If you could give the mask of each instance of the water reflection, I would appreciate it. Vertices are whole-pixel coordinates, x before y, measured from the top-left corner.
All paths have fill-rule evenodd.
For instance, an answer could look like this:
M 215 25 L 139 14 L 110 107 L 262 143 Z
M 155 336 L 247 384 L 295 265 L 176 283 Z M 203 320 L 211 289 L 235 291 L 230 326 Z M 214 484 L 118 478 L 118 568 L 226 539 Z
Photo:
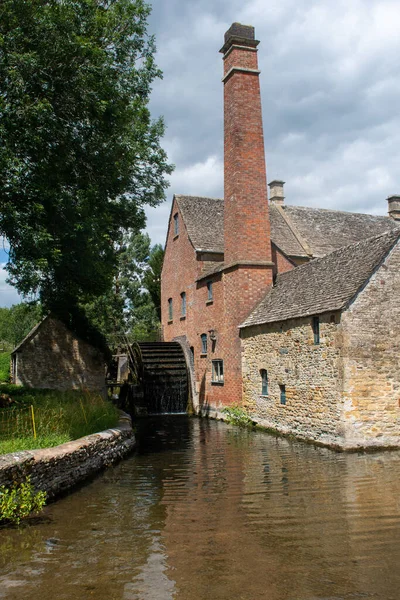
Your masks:
M 400 557 L 400 453 L 346 455 L 209 421 L 176 417 L 172 419 L 143 421 L 138 432 L 139 452 L 78 491 L 46 509 L 46 520 L 22 530 L 0 530 L 0 598 L 42 600 L 59 599 L 194 600 L 210 599 L 327 600 L 366 598 L 397 600 L 400 581 L 398 565 Z

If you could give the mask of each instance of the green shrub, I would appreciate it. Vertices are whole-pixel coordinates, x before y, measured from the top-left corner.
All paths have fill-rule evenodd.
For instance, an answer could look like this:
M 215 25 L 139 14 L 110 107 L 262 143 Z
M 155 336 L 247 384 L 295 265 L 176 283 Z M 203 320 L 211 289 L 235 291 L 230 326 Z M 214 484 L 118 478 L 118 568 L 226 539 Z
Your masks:
M 0 355 L 0 382 L 8 382 L 10 379 L 10 353 L 8 352 L 1 352 Z
M 250 427 L 255 426 L 251 418 L 248 414 L 242 407 L 236 406 L 231 406 L 224 408 L 222 412 L 226 414 L 225 421 L 228 423 L 240 426 L 241 427 Z
M 0 522 L 8 522 L 16 524 L 20 523 L 21 519 L 25 518 L 34 513 L 40 512 L 46 503 L 46 492 L 42 491 L 35 492 L 34 488 L 30 482 L 30 477 L 27 477 L 24 483 L 18 484 L 14 483 L 11 487 L 0 486 Z

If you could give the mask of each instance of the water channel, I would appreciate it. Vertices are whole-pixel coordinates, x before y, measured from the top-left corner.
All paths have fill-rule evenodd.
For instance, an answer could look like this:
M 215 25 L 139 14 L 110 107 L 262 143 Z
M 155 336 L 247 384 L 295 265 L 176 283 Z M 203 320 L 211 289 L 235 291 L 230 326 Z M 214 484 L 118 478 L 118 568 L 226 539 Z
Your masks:
M 142 420 L 138 430 L 139 449 L 135 454 L 45 509 L 44 516 L 31 525 L 17 530 L 0 530 L 0 599 L 23 600 L 115 600 L 321 600 L 364 599 L 399 600 L 400 593 L 400 452 L 368 454 L 338 454 L 326 449 L 233 427 L 222 423 L 177 416 L 172 418 Z

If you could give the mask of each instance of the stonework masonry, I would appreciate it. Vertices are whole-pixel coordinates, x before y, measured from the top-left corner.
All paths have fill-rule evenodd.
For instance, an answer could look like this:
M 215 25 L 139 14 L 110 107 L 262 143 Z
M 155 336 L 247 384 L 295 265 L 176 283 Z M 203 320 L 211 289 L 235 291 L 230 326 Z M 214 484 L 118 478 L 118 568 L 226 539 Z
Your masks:
M 53 499 L 96 473 L 105 467 L 109 466 L 134 449 L 136 441 L 133 434 L 130 417 L 122 413 L 118 427 L 98 433 L 52 448 L 12 453 L 0 456 L 0 485 L 9 486 L 13 483 L 22 483 L 29 475 L 34 489 L 46 491 L 49 499 Z
M 343 345 L 343 420 L 345 431 L 346 445 L 350 447 L 359 445 L 372 446 L 400 446 L 400 253 L 400 247 L 398 243 L 342 317 Z
M 103 355 L 95 348 L 75 335 L 56 319 L 47 316 L 13 353 L 12 360 L 12 379 L 15 384 L 30 387 L 63 390 L 84 388 L 92 391 L 103 392 L 105 388 L 105 361 Z
M 327 445 L 342 446 L 344 441 L 344 431 L 341 423 L 342 389 L 342 372 L 341 357 L 342 337 L 337 315 L 332 313 L 320 316 L 320 344 L 314 344 L 314 336 L 310 318 L 294 319 L 279 323 L 266 324 L 248 328 L 242 331 L 243 353 L 243 402 L 245 407 L 259 424 L 286 434 L 292 434 L 303 439 L 318 441 Z M 262 395 L 260 370 L 266 369 L 268 376 L 268 395 Z M 286 404 L 281 404 L 281 386 L 285 386 Z
M 400 441 L 400 307 L 397 300 L 400 296 L 400 244 L 398 243 L 348 307 L 341 311 L 319 315 L 320 341 L 315 343 L 311 316 L 249 327 L 242 330 L 244 404 L 255 420 L 265 427 L 302 438 L 347 450 L 362 448 L 400 447 Z M 268 372 L 268 393 L 262 396 L 261 373 L 262 368 Z M 285 386 L 285 404 L 281 403 L 281 387 Z

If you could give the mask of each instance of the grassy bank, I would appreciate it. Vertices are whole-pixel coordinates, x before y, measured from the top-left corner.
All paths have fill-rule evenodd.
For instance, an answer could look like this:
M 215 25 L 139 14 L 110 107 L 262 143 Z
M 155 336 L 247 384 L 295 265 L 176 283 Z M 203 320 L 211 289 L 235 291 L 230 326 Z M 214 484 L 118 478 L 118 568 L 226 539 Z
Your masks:
M 115 426 L 118 420 L 118 410 L 110 401 L 104 400 L 101 396 L 92 393 L 77 391 L 60 392 L 52 390 L 37 390 L 8 385 L 0 385 L 0 393 L 10 398 L 11 402 L 8 408 L 0 408 L 0 454 L 23 450 L 51 447 Z

